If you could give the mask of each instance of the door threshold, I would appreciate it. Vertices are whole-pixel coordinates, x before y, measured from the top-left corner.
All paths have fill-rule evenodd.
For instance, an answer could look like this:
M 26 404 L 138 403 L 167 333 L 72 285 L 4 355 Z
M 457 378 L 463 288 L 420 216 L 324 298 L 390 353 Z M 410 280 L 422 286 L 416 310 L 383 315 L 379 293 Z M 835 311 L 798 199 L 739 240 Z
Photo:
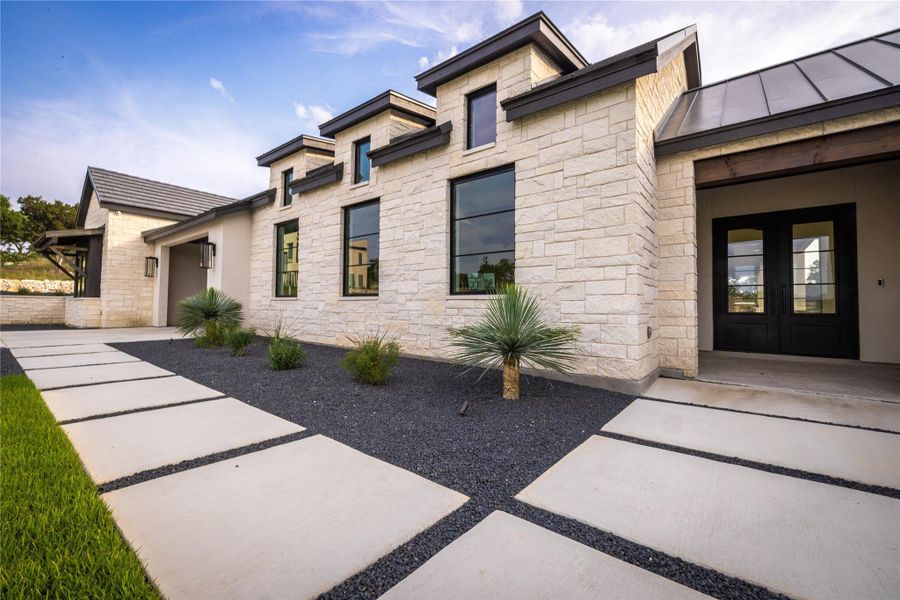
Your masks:
M 805 362 L 825 364 L 844 365 L 888 365 L 893 363 L 885 363 L 865 361 L 857 359 L 821 357 L 802 355 L 771 353 L 745 352 L 717 350 L 711 351 L 701 351 L 701 355 L 705 355 L 719 357 L 728 357 L 754 359 L 793 362 Z

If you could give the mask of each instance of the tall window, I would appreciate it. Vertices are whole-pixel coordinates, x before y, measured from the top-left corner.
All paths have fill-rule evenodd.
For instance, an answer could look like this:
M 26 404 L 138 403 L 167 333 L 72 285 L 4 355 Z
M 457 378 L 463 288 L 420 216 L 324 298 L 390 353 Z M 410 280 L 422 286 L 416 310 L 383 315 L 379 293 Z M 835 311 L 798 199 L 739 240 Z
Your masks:
M 298 223 L 296 220 L 278 225 L 276 229 L 276 297 L 296 297 L 298 282 Z
M 292 203 L 292 196 L 289 189 L 289 185 L 293 180 L 293 170 L 292 168 L 282 172 L 282 184 L 283 206 L 290 206 Z
M 467 148 L 474 148 L 494 142 L 496 138 L 496 85 L 492 85 L 467 95 Z
M 378 295 L 378 288 L 380 220 L 380 202 L 376 200 L 345 208 L 344 225 L 344 295 L 350 296 L 361 295 Z
M 457 180 L 452 183 L 451 209 L 451 293 L 495 293 L 500 285 L 514 282 L 515 258 L 515 167 L 505 167 Z
M 354 143 L 354 184 L 369 181 L 370 173 L 370 160 L 367 155 L 370 149 L 370 138 L 365 138 Z

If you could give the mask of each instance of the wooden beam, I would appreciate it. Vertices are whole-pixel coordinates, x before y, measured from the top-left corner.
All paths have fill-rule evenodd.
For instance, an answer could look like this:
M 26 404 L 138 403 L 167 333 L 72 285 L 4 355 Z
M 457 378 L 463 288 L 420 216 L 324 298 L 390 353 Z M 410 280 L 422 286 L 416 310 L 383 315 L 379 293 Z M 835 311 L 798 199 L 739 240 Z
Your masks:
M 75 279 L 75 275 L 67 270 L 63 265 L 58 262 L 48 253 L 41 254 L 58 269 L 68 276 L 70 278 L 74 280 Z
M 815 171 L 900 157 L 900 120 L 890 123 L 793 142 L 695 161 L 695 185 L 699 189 Z

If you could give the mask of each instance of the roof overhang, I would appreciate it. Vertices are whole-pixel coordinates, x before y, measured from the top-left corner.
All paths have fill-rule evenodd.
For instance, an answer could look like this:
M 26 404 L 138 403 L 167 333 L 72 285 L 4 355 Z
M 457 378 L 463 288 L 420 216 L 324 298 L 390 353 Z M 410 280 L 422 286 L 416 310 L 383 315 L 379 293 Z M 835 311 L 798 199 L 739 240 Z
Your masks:
M 62 230 L 51 230 L 45 232 L 33 242 L 32 246 L 39 251 L 45 250 L 52 246 L 67 245 L 77 245 L 89 238 L 103 235 L 104 227 L 98 228 L 78 228 Z
M 258 166 L 268 167 L 275 162 L 302 150 L 311 150 L 318 154 L 330 156 L 334 157 L 334 141 L 332 140 L 303 134 L 283 144 L 256 157 Z
M 679 54 L 684 53 L 688 88 L 699 85 L 701 76 L 697 43 L 696 26 L 692 25 L 581 69 L 538 86 L 529 91 L 501 101 L 501 105 L 506 113 L 506 120 L 510 122 L 532 114 L 599 93 L 613 87 L 659 71 Z
M 230 204 L 208 210 L 200 214 L 186 219 L 174 224 L 149 230 L 142 232 L 142 236 L 145 242 L 157 241 L 171 235 L 182 232 L 198 225 L 209 222 L 222 217 L 264 206 L 274 201 L 276 194 L 276 189 L 272 188 Z
M 289 185 L 289 190 L 291 194 L 307 192 L 317 188 L 337 182 L 342 179 L 343 169 L 343 162 L 332 165 L 327 165 L 308 171 L 303 178 L 293 180 Z
M 441 124 L 392 138 L 389 144 L 367 152 L 373 166 L 382 166 L 422 152 L 448 144 L 450 140 L 450 135 L 452 128 L 452 122 L 448 121 Z
M 818 104 L 788 112 L 778 113 L 773 115 L 659 141 L 655 143 L 655 156 L 669 155 L 749 138 L 835 119 L 893 107 L 900 106 L 900 86 L 895 86 L 856 96 Z
M 432 96 L 436 95 L 437 87 L 489 62 L 529 44 L 534 44 L 544 52 L 565 74 L 586 67 L 589 63 L 543 12 L 539 12 L 416 76 L 417 86 L 419 90 Z
M 416 121 L 429 126 L 434 124 L 436 112 L 435 108 L 393 90 L 388 90 L 374 98 L 335 117 L 319 126 L 320 134 L 326 137 L 333 137 L 337 134 L 361 122 L 371 118 L 387 110 L 395 110 Z

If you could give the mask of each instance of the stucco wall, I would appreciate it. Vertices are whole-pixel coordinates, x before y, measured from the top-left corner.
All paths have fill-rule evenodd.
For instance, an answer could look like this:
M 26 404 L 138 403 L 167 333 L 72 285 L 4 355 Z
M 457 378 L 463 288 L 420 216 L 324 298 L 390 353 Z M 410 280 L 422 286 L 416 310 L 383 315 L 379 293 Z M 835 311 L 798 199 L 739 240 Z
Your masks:
M 712 218 L 852 202 L 856 204 L 860 359 L 866 361 L 900 363 L 900 342 L 897 337 L 900 326 L 900 204 L 900 160 L 873 164 L 698 191 L 699 307 L 699 349 L 713 350 L 712 263 Z M 885 287 L 877 288 L 876 281 L 880 278 L 885 279 Z
M 698 368 L 698 314 L 697 205 L 694 178 L 694 160 L 760 148 L 893 121 L 900 120 L 900 106 L 851 117 L 842 118 L 739 141 L 657 158 L 657 170 L 660 204 L 660 294 L 658 306 L 660 318 L 660 366 L 680 371 L 687 376 L 696 376 Z
M 4 325 L 23 324 L 65 324 L 65 308 L 67 298 L 62 296 L 38 296 L 0 295 L 0 324 Z
M 437 88 L 437 123 L 453 120 L 450 145 L 372 170 L 370 183 L 352 187 L 352 141 L 371 134 L 374 149 L 404 129 L 397 117 L 384 113 L 336 136 L 336 162 L 345 162 L 343 182 L 295 197 L 290 209 L 272 207 L 254 212 L 251 302 L 253 322 L 264 329 L 280 321 L 305 340 L 345 344 L 345 333 L 380 329 L 398 336 L 406 352 L 445 357 L 448 351 L 447 326 L 469 323 L 479 315 L 484 297 L 449 296 L 449 217 L 450 179 L 513 163 L 516 170 L 516 281 L 539 294 L 552 320 L 581 326 L 579 372 L 614 385 L 621 381 L 637 383 L 651 375 L 657 363 L 652 344 L 645 340 L 653 303 L 655 244 L 652 223 L 656 214 L 652 185 L 640 183 L 636 155 L 636 85 L 624 84 L 593 97 L 508 123 L 498 105 L 497 141 L 492 146 L 465 150 L 465 94 L 496 81 L 498 101 L 526 90 L 555 72 L 541 53 L 528 46 Z M 380 197 L 380 290 L 378 298 L 341 298 L 342 207 Z M 274 224 L 297 218 L 300 225 L 299 293 L 297 299 L 273 299 Z M 660 85 L 665 94 L 675 94 L 684 81 Z M 272 165 L 272 184 L 278 186 L 283 164 Z M 683 78 L 683 65 L 664 73 L 664 78 Z M 665 101 L 641 111 L 655 119 Z M 644 127 L 645 139 L 653 127 Z

